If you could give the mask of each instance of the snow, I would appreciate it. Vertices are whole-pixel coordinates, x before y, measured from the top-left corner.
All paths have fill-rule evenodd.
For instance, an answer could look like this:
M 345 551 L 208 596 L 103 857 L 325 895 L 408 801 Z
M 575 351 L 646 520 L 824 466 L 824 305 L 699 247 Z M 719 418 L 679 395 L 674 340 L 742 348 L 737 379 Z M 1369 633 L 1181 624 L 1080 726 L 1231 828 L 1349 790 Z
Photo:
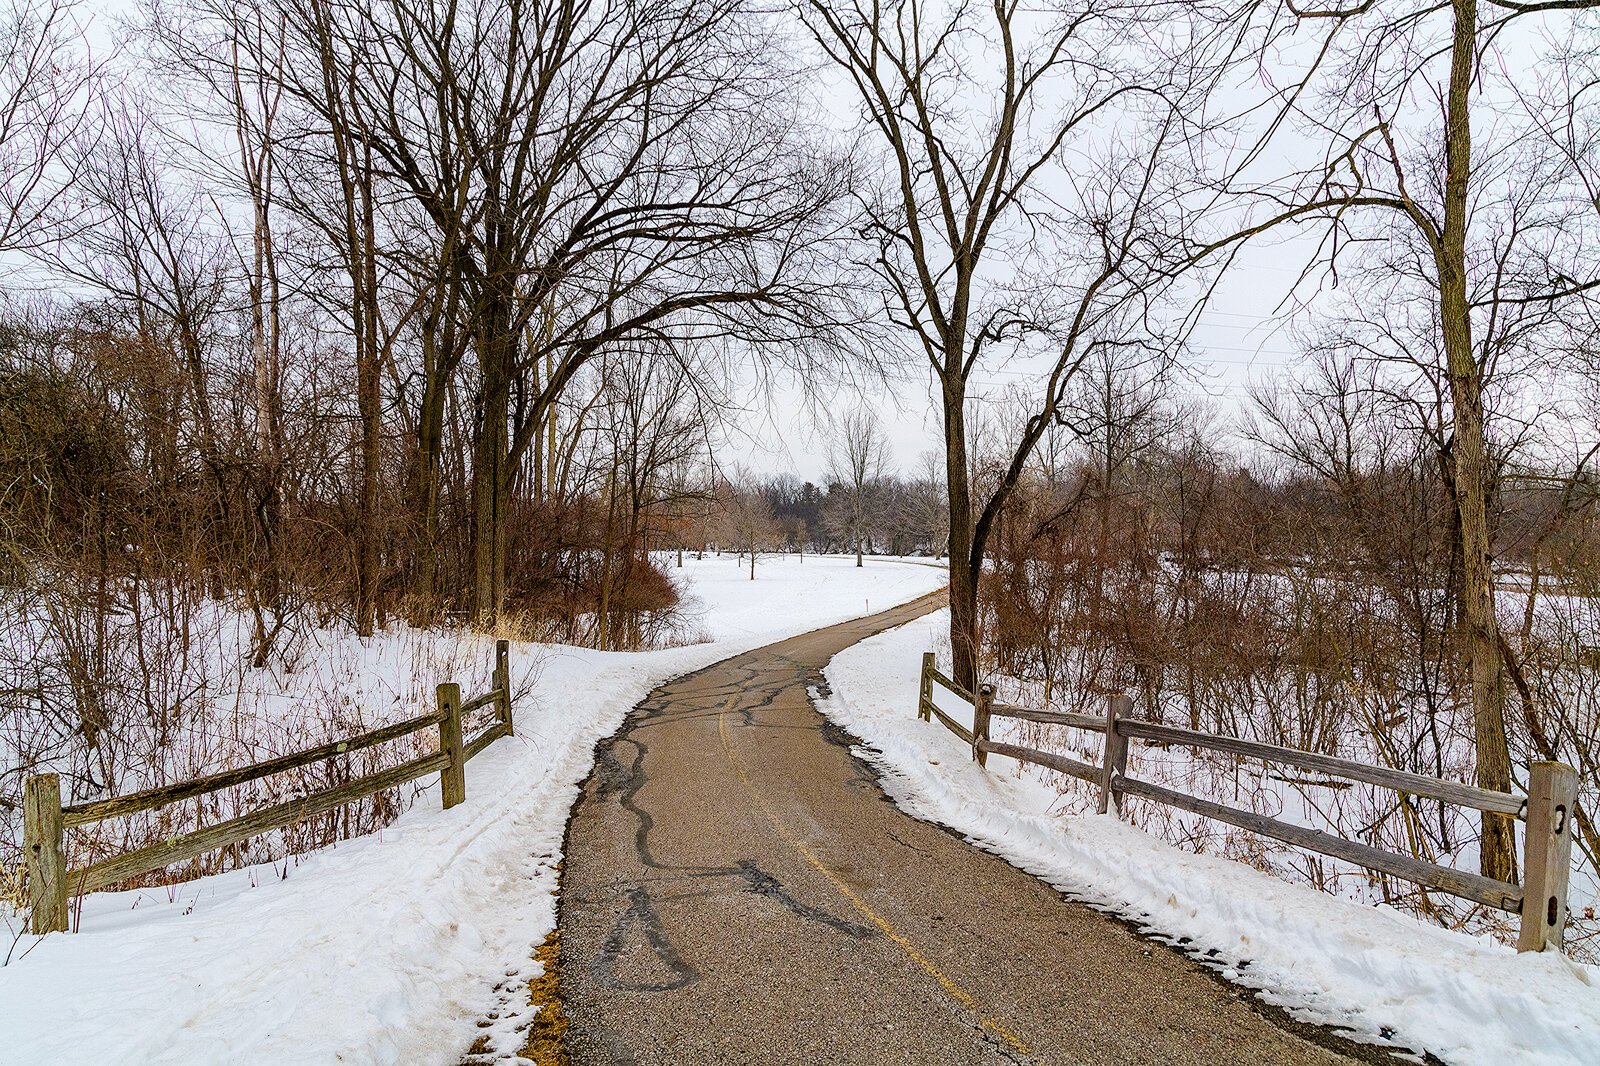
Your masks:
M 241 1061 L 455 1064 L 480 1036 L 501 1056 L 516 1052 L 528 1013 L 526 983 L 540 973 L 532 954 L 553 927 L 564 826 L 600 740 L 619 728 L 628 710 L 660 682 L 776 639 L 893 606 L 941 586 L 942 571 L 924 563 L 871 559 L 858 571 L 853 559 L 761 557 L 754 583 L 737 560 L 726 554 L 674 568 L 699 602 L 711 643 L 643 653 L 605 653 L 571 647 L 515 645 L 511 655 L 514 688 L 532 687 L 516 708 L 518 735 L 492 745 L 467 767 L 467 801 L 441 812 L 436 778 L 390 828 L 295 860 L 252 867 L 163 889 L 92 895 L 83 904 L 78 933 L 17 937 L 0 969 L 0 1061 L 21 1063 L 192 1063 Z M 400 630 L 306 653 L 367 665 L 354 685 L 397 707 L 409 661 L 459 637 Z M 16 930 L 20 916 L 0 913 Z
M 990 755 L 987 773 L 971 761 L 969 748 L 937 723 L 922 723 L 913 715 L 921 653 L 937 646 L 949 617 L 944 611 L 861 643 L 836 656 L 824 671 L 831 693 L 817 698 L 819 709 L 864 742 L 858 753 L 881 768 L 885 790 L 903 810 L 944 825 L 1076 898 L 1129 918 L 1160 939 L 1183 941 L 1185 950 L 1298 1017 L 1351 1030 L 1357 1038 L 1431 1053 L 1457 1066 L 1592 1064 L 1600 1061 L 1600 968 L 1574 963 L 1555 953 L 1521 955 L 1494 940 L 1435 927 L 1385 906 L 1368 906 L 1276 879 L 1239 862 L 1182 851 L 1110 816 L 1064 814 L 1056 791 L 1013 760 Z M 947 709 L 960 721 L 963 705 L 952 699 Z
M 675 567 L 675 555 L 658 556 L 658 563 L 676 580 L 681 574 L 685 581 L 685 610 L 698 615 L 707 635 L 715 641 L 793 633 L 791 620 L 803 621 L 811 628 L 884 609 L 908 601 L 944 584 L 945 565 L 931 560 L 867 557 L 865 568 L 857 569 L 853 555 L 757 556 L 756 579 L 750 581 L 748 557 L 725 551 L 721 556 L 708 554 L 702 561 L 686 553 L 682 570 Z

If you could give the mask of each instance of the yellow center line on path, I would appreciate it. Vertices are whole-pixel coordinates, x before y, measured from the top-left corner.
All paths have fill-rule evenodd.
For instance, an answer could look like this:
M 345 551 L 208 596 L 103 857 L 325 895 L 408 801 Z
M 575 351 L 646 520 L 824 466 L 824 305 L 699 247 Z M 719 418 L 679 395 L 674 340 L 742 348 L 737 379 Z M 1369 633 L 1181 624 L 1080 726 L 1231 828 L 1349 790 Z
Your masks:
M 722 744 L 730 762 L 776 832 L 839 891 L 859 913 L 869 920 L 914 961 L 916 965 L 933 978 L 945 993 L 977 1017 L 982 1028 L 989 1031 L 1021 1055 L 1029 1055 L 1029 1048 L 1014 1032 L 980 1006 L 974 997 L 957 985 L 936 966 L 886 919 L 879 915 L 837 875 L 821 862 L 812 850 L 779 820 L 763 793 L 754 783 L 744 762 L 733 749 L 727 722 L 727 713 L 739 696 L 729 698 L 719 713 L 719 731 Z

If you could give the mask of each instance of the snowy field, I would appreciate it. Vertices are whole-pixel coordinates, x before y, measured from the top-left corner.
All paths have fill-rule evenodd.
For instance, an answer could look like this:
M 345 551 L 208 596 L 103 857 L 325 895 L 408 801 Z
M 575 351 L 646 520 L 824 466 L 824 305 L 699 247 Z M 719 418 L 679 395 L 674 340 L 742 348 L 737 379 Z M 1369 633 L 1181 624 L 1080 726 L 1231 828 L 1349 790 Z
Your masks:
M 762 556 L 754 583 L 731 554 L 668 568 L 697 601 L 698 625 L 714 642 L 645 653 L 604 653 L 569 647 L 514 645 L 513 686 L 531 691 L 515 708 L 518 735 L 495 744 L 467 766 L 467 802 L 442 813 L 435 778 L 391 828 L 286 863 L 268 864 L 156 890 L 92 895 L 81 908 L 81 932 L 37 938 L 17 934 L 21 915 L 1 914 L 12 932 L 0 950 L 0 1062 L 62 1064 L 263 1062 L 454 1064 L 480 1036 L 502 1055 L 516 1051 L 527 1009 L 527 981 L 539 974 L 531 955 L 554 925 L 557 872 L 567 814 L 592 763 L 595 744 L 620 726 L 628 710 L 661 681 L 777 639 L 904 602 L 943 585 L 943 572 L 925 562 L 870 560 L 859 571 L 851 558 Z M 316 651 L 372 670 L 369 691 L 403 717 L 388 677 L 404 675 L 409 657 L 430 654 L 429 643 L 449 643 L 451 660 L 462 657 L 457 636 L 399 631 Z M 491 643 L 484 638 L 471 657 L 483 660 Z
M 945 564 L 928 559 L 868 557 L 864 569 L 856 569 L 854 556 L 814 555 L 757 555 L 756 580 L 750 581 L 748 558 L 726 551 L 720 556 L 708 553 L 702 561 L 686 553 L 683 568 L 676 568 L 674 554 L 656 555 L 656 563 L 679 585 L 688 629 L 703 628 L 706 636 L 718 641 L 792 633 L 849 617 L 873 613 L 912 599 L 945 583 Z M 796 631 L 790 622 L 805 623 Z
M 1074 897 L 1130 918 L 1156 936 L 1177 942 L 1223 973 L 1304 1019 L 1351 1029 L 1358 1038 L 1427 1051 L 1456 1066 L 1592 1066 L 1600 1061 L 1600 968 L 1573 963 L 1554 953 L 1520 955 L 1499 942 L 1438 928 L 1386 907 L 1367 906 L 1273 878 L 1242 863 L 1181 851 L 1111 817 L 1065 815 L 1058 810 L 1062 797 L 1013 760 L 991 755 L 987 773 L 971 762 L 969 748 L 939 724 L 915 718 L 920 657 L 947 634 L 948 614 L 941 612 L 854 646 L 834 658 L 825 671 L 832 695 L 818 700 L 819 709 L 868 745 L 860 752 L 882 770 L 884 787 L 904 811 L 950 828 Z M 961 721 L 959 701 L 937 701 Z

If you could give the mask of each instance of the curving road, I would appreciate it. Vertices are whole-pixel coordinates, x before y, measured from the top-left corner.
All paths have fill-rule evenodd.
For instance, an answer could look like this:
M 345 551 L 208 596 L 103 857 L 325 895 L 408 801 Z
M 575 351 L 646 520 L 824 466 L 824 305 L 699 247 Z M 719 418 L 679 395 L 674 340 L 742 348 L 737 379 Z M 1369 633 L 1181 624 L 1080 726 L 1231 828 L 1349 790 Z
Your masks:
M 1172 949 L 1149 941 L 945 831 L 900 813 L 879 790 L 874 771 L 849 753 L 850 739 L 814 711 L 808 694 L 829 658 L 854 642 L 932 610 L 943 602 L 941 593 L 890 611 L 774 644 L 671 682 L 640 704 L 619 734 L 605 742 L 570 823 L 560 904 L 560 991 L 569 1022 L 565 1045 L 574 1063 L 1086 1063 L 1336 1063 L 1375 1053 L 1282 1018 Z

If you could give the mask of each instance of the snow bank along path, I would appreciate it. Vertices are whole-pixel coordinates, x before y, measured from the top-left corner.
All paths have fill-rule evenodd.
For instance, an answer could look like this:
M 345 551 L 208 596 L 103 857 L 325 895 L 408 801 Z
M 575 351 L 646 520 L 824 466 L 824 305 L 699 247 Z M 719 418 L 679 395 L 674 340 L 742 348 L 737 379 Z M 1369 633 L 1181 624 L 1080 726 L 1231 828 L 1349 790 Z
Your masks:
M 513 646 L 513 685 L 532 684 L 532 695 L 515 706 L 518 735 L 492 745 L 468 766 L 466 803 L 441 812 L 436 779 L 391 829 L 276 867 L 262 865 L 163 889 L 93 895 L 84 904 L 81 933 L 18 938 L 0 975 L 0 1063 L 217 1063 L 253 1059 L 299 1063 L 456 1063 L 479 1036 L 501 1055 L 516 1051 L 528 980 L 539 975 L 531 954 L 555 925 L 555 898 L 564 826 L 599 740 L 618 729 L 630 708 L 661 682 L 766 643 L 913 599 L 942 585 L 942 571 L 921 563 L 872 560 L 858 571 L 852 559 L 771 557 L 758 562 L 756 582 L 728 556 L 688 562 L 685 572 L 712 643 L 648 653 L 605 653 L 559 646 Z
M 988 773 L 971 762 L 969 749 L 939 724 L 920 722 L 914 714 L 921 656 L 948 627 L 948 612 L 940 612 L 846 649 L 825 668 L 832 695 L 817 700 L 819 709 L 868 745 L 858 752 L 882 770 L 884 790 L 908 813 L 942 824 L 1076 898 L 1124 915 L 1159 937 L 1177 941 L 1233 979 L 1304 1020 L 1348 1028 L 1364 1038 L 1430 1052 L 1455 1066 L 1593 1066 L 1600 1061 L 1600 968 L 1575 964 L 1555 953 L 1521 955 L 1497 942 L 1434 927 L 1387 907 L 1368 907 L 1273 878 L 1238 862 L 1180 851 L 1110 816 L 1065 816 L 1051 812 L 1059 797 L 1019 762 L 990 754 Z

